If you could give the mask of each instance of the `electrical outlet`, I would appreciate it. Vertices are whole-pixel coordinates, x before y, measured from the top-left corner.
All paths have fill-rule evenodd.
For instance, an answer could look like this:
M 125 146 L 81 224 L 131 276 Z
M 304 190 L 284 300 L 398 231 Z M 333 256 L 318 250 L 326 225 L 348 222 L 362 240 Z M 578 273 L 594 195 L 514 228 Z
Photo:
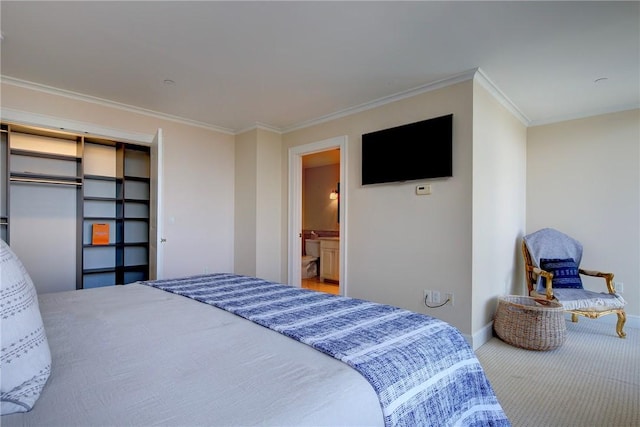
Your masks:
M 452 308 L 454 305 L 454 294 L 452 293 L 445 293 L 445 301 L 449 301 L 447 303 L 448 306 L 449 304 Z
M 426 306 L 427 303 L 432 303 L 432 291 L 430 290 L 424 290 L 423 293 L 423 302 Z
M 439 291 L 433 291 L 432 296 L 434 305 L 435 304 L 440 304 L 441 302 L 441 296 Z
M 616 292 L 623 293 L 624 291 L 624 283 L 622 282 L 614 282 L 614 286 L 616 290 Z

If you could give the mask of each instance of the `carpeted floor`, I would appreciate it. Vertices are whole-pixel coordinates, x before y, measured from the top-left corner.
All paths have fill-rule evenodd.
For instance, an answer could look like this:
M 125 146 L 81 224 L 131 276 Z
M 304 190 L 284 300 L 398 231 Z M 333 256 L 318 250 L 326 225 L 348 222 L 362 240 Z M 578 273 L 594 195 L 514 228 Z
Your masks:
M 640 329 L 625 328 L 627 339 L 620 339 L 615 332 L 615 326 L 596 320 L 581 318 L 578 323 L 567 322 L 567 338 L 563 345 L 554 350 L 542 352 L 527 350 L 511 346 L 495 337 L 478 349 L 476 353 L 506 413 L 514 427 L 525 426 L 640 426 Z

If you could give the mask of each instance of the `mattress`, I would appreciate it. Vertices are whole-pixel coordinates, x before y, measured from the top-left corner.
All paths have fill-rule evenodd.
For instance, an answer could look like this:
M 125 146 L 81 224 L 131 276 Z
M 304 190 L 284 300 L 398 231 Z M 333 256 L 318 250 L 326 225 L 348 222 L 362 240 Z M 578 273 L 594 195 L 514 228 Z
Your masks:
M 442 320 L 389 305 L 302 289 L 253 277 L 226 273 L 211 274 L 151 281 L 142 283 L 222 309 L 308 345 L 349 365 L 367 379 L 378 396 L 386 427 L 443 426 L 459 425 L 506 426 L 510 425 L 477 358 L 460 332 Z
M 40 397 L 30 412 L 1 416 L 2 426 L 149 426 L 158 425 L 185 426 L 209 425 L 232 426 L 383 426 L 383 416 L 378 398 L 372 387 L 362 375 L 344 363 L 301 343 L 223 310 L 142 284 L 45 294 L 38 298 L 52 356 L 52 373 Z

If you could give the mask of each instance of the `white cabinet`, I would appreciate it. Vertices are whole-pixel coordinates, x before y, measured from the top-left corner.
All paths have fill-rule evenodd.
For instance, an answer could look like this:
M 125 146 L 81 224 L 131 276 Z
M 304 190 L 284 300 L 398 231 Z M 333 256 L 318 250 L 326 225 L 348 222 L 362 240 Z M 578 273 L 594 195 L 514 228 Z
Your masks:
M 339 238 L 321 238 L 320 249 L 320 280 L 323 281 L 326 279 L 338 282 L 340 275 L 339 262 L 340 258 L 339 249 Z

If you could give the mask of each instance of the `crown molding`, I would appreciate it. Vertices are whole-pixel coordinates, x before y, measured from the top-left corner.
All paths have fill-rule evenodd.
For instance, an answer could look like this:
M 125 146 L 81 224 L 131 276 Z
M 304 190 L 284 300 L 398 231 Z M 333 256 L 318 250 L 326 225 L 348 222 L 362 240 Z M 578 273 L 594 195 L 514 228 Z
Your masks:
M 281 132 L 286 133 L 316 125 L 379 107 L 390 103 L 409 98 L 428 92 L 473 79 L 479 69 L 476 68 L 439 80 L 404 91 L 355 106 L 351 107 L 310 120 L 299 123 L 288 127 L 282 128 Z
M 144 115 L 183 124 L 202 128 L 226 134 L 235 135 L 235 131 L 231 129 L 177 116 L 146 109 L 80 93 L 19 79 L 4 75 L 0 75 L 0 81 L 1 83 L 54 95 L 62 96 L 67 98 L 91 103 L 120 110 Z
M 282 129 L 278 127 L 263 123 L 257 121 L 254 125 L 237 131 L 236 130 L 235 135 L 239 135 L 247 132 L 260 129 L 261 130 L 263 130 L 273 132 L 282 135 Z
M 473 79 L 479 83 L 510 112 L 527 127 L 545 125 L 559 122 L 636 109 L 640 109 L 640 103 L 629 105 L 616 106 L 609 108 L 540 120 L 532 121 L 500 90 L 481 68 L 476 68 L 446 78 L 391 95 L 289 126 L 279 127 L 259 122 L 252 126 L 241 130 L 236 130 L 142 108 L 62 89 L 57 88 L 4 75 L 0 75 L 1 83 L 82 101 L 178 123 L 202 128 L 234 136 L 256 129 L 260 129 L 280 134 L 291 132 L 334 120 L 379 107 L 390 103 L 409 98 L 428 92 Z M 28 113 L 3 109 L 2 113 L 25 117 Z M 140 139 L 133 136 L 133 140 Z
M 552 124 L 567 121 L 583 119 L 596 116 L 640 109 L 640 103 L 635 103 L 637 104 L 614 106 L 615 107 L 606 108 L 584 112 L 571 115 L 560 116 L 547 119 L 532 121 L 529 126 L 531 127 Z
M 497 86 L 493 82 L 484 72 L 482 69 L 478 68 L 474 79 L 479 82 L 483 87 L 509 111 L 525 126 L 529 126 L 531 121 Z

